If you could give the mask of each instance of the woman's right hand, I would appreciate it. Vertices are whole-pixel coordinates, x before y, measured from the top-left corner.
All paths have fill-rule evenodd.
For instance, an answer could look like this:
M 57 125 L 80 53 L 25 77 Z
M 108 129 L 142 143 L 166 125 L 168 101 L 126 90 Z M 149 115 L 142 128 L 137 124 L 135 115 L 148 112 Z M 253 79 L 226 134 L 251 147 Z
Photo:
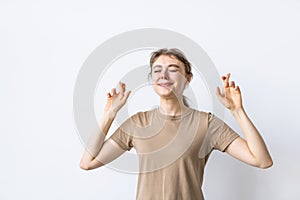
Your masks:
M 112 112 L 115 114 L 123 107 L 127 100 L 131 92 L 132 91 L 126 91 L 126 84 L 121 82 L 119 82 L 119 88 L 120 92 L 118 93 L 116 92 L 116 88 L 111 89 L 111 92 L 109 93 L 107 93 L 107 101 L 104 110 L 106 112 Z

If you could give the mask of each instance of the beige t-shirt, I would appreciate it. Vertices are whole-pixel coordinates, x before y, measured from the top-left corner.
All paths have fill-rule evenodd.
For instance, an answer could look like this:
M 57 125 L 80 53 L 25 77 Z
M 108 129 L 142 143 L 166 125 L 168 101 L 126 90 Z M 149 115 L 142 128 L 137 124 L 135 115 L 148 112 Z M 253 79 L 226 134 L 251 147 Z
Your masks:
M 143 112 L 139 112 L 129 118 L 112 134 L 111 138 L 124 150 L 130 150 L 133 146 L 138 154 L 139 162 L 139 173 L 136 198 L 138 200 L 203 200 L 202 187 L 204 168 L 208 158 L 212 150 L 216 149 L 223 152 L 229 144 L 239 136 L 226 124 L 221 120 L 212 114 L 189 108 L 188 111 L 179 116 L 166 115 L 160 112 L 158 108 Z

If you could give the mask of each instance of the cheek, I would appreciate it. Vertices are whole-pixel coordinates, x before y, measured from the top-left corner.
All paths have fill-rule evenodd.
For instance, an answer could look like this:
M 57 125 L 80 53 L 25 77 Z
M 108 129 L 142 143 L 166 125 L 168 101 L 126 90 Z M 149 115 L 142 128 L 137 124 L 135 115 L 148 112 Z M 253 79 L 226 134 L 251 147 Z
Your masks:
M 184 89 L 186 85 L 187 80 L 182 76 L 178 77 L 176 77 L 176 85 L 175 83 L 176 88 L 178 88 L 180 90 L 184 90 Z
M 151 79 L 152 81 L 156 81 L 158 78 L 158 76 L 156 75 L 151 75 Z
M 150 77 L 152 81 L 156 81 L 159 77 L 157 73 L 152 73 L 151 72 Z
M 169 77 L 180 84 L 182 83 L 183 85 L 185 83 L 186 79 L 181 73 L 175 73 L 177 74 L 173 74 Z

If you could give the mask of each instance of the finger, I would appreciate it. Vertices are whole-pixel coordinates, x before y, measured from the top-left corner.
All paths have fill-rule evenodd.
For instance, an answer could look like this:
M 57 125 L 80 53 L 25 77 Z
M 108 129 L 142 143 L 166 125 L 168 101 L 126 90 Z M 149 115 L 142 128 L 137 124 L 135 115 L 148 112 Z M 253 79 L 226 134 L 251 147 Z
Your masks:
M 222 76 L 223 83 L 223 87 L 226 88 L 230 87 L 229 86 L 229 83 L 230 73 L 226 73 L 228 74 L 226 76 Z
M 117 95 L 116 94 L 116 88 L 112 88 L 114 89 L 111 89 L 111 96 Z
M 223 74 L 222 79 L 227 79 L 225 78 L 229 79 L 231 74 L 229 73 L 227 73 L 225 77 Z
M 228 79 L 229 80 L 231 74 L 229 73 L 228 72 L 226 76 Z
M 240 88 L 241 87 L 237 86 L 235 87 L 235 91 L 237 91 L 239 93 L 241 93 Z
M 124 96 L 124 94 L 126 86 L 124 83 L 120 82 L 119 83 L 119 87 L 121 96 Z
M 230 85 L 228 86 L 235 88 L 235 82 L 234 81 L 230 81 Z
M 107 98 L 110 98 L 111 96 L 111 94 L 109 93 L 107 93 Z

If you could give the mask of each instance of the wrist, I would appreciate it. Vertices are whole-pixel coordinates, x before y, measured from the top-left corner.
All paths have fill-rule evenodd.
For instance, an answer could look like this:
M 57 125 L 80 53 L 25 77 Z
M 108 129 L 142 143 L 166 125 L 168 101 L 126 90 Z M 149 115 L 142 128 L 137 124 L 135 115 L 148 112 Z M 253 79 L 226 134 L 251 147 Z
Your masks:
M 115 118 L 115 117 L 117 113 L 117 111 L 111 110 L 104 110 L 104 114 L 103 112 L 104 115 L 109 117 L 110 118 Z
M 230 111 L 234 117 L 236 117 L 240 116 L 242 116 L 240 115 L 245 113 L 245 111 L 243 107 L 241 107 L 231 110 Z

